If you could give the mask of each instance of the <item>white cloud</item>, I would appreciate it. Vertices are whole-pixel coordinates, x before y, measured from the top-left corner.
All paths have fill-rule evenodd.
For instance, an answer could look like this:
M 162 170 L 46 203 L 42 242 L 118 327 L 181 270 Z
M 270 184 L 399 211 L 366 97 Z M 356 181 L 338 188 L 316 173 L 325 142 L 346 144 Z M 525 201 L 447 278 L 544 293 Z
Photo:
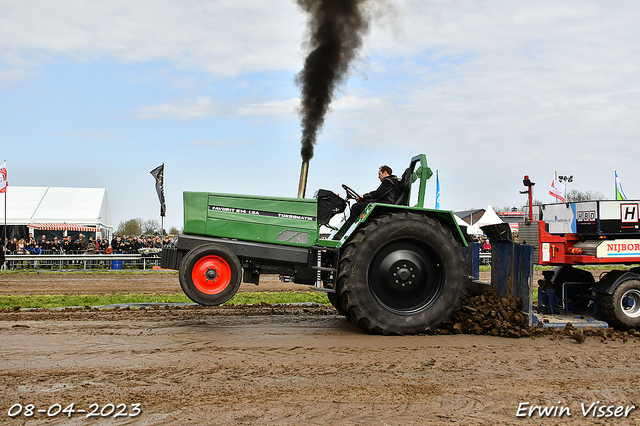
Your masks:
M 224 106 L 214 103 L 209 97 L 200 97 L 196 99 L 180 99 L 154 106 L 149 106 L 141 108 L 135 113 L 135 117 L 141 119 L 161 119 L 170 118 L 182 121 L 186 120 L 204 118 L 209 116 L 226 115 L 291 118 L 298 116 L 300 105 L 300 98 L 294 98 L 282 101 L 271 101 L 260 103 L 249 103 L 234 110 L 230 104 Z M 350 111 L 367 110 L 384 105 L 381 100 L 373 98 L 362 98 L 351 96 L 345 96 L 335 100 L 332 104 L 332 110 Z
M 250 104 L 240 107 L 237 112 L 240 116 L 259 116 L 282 117 L 291 118 L 289 117 L 297 116 L 300 105 L 300 98 L 293 98 L 283 101 L 273 101 L 261 103 Z
M 178 99 L 171 102 L 173 103 L 165 103 L 155 106 L 150 106 L 141 108 L 135 113 L 135 117 L 141 119 L 162 119 L 169 118 L 176 119 L 181 121 L 201 118 L 218 115 L 222 112 L 222 108 L 214 103 L 209 97 L 200 97 L 197 99 Z
M 332 109 L 335 110 L 345 111 L 350 110 L 350 111 L 365 110 L 363 109 L 369 110 L 383 105 L 383 103 L 380 99 L 372 98 L 364 98 L 352 96 L 344 96 L 335 100 L 332 105 Z
M 133 63 L 156 61 L 172 61 L 179 67 L 204 70 L 220 75 L 233 76 L 243 72 L 288 69 L 297 69 L 301 60 L 299 53 L 304 22 L 293 2 L 249 0 L 240 2 L 231 0 L 217 0 L 213 2 L 203 2 L 192 0 L 110 0 L 105 2 L 74 0 L 64 2 L 29 0 L 3 0 L 0 21 L 0 61 L 17 51 L 28 56 L 53 57 L 63 55 L 82 60 L 113 58 L 118 62 Z

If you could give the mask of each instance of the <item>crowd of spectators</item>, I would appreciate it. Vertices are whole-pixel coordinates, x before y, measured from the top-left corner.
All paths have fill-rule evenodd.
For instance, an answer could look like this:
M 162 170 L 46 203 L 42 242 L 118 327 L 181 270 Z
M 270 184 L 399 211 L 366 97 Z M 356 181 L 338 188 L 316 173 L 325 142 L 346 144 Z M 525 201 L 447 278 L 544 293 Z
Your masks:
M 111 239 L 98 237 L 94 239 L 93 237 L 86 238 L 84 234 L 80 234 L 75 238 L 67 236 L 60 239 L 56 236 L 52 239 L 48 239 L 43 235 L 38 238 L 30 237 L 26 239 L 9 238 L 5 241 L 6 253 L 19 255 L 24 254 L 85 254 L 138 253 L 144 250 L 157 251 L 152 249 L 161 249 L 164 244 L 171 244 L 173 239 L 169 236 L 141 236 L 137 237 L 131 236 L 115 236 Z
M 491 251 L 491 245 L 489 240 L 487 236 L 483 235 L 479 236 L 475 236 L 473 237 L 473 241 L 479 243 L 480 245 L 480 249 L 481 253 L 490 253 Z

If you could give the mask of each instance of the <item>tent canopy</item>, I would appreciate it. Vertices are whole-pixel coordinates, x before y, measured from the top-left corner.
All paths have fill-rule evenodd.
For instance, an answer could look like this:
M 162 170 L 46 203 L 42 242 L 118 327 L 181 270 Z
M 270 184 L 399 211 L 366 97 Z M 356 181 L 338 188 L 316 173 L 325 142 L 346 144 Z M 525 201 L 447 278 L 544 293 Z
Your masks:
M 502 219 L 496 214 L 491 205 L 489 205 L 482 215 L 476 222 L 471 225 L 466 222 L 458 215 L 459 213 L 453 214 L 459 226 L 467 226 L 467 233 L 470 235 L 480 235 L 484 232 L 480 229 L 482 226 L 503 223 Z M 475 210 L 472 212 L 483 211 L 481 210 Z M 460 212 L 464 214 L 469 212 Z
M 503 223 L 503 221 L 496 213 L 493 209 L 491 205 L 488 205 L 483 215 L 477 222 L 478 227 L 483 227 L 481 226 Z
M 471 225 L 466 222 L 456 214 L 454 214 L 454 217 L 456 221 L 460 227 L 466 227 L 466 232 L 470 235 L 477 235 L 482 233 L 476 224 Z
M 28 227 L 40 230 L 55 231 L 61 231 L 59 230 L 68 231 L 91 232 L 95 232 L 100 231 L 100 228 L 70 224 L 44 223 L 46 224 L 31 224 L 27 225 Z
M 73 188 L 51 187 L 26 187 L 8 186 L 6 194 L 6 225 L 55 224 L 68 224 L 105 228 L 112 228 L 109 202 L 106 188 Z M 5 197 L 0 195 L 0 224 L 5 225 Z

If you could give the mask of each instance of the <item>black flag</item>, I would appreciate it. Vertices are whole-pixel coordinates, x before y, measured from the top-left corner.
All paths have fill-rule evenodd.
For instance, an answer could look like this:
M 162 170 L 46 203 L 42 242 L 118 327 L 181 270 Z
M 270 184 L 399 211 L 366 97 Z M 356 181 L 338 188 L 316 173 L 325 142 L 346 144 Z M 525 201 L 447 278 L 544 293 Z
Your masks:
M 157 167 L 150 172 L 156 180 L 156 189 L 161 206 L 160 214 L 163 218 L 165 215 L 166 209 L 163 183 L 164 185 L 164 162 L 162 165 Z

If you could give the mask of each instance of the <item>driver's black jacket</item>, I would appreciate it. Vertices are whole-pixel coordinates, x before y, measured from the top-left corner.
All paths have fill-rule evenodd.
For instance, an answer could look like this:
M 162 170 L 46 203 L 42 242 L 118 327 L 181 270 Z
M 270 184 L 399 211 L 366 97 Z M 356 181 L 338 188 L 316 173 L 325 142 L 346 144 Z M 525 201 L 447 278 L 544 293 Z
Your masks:
M 394 204 L 401 192 L 401 185 L 398 179 L 395 175 L 391 175 L 384 178 L 377 189 L 362 196 L 363 201 L 370 203 L 374 202 L 379 203 Z

